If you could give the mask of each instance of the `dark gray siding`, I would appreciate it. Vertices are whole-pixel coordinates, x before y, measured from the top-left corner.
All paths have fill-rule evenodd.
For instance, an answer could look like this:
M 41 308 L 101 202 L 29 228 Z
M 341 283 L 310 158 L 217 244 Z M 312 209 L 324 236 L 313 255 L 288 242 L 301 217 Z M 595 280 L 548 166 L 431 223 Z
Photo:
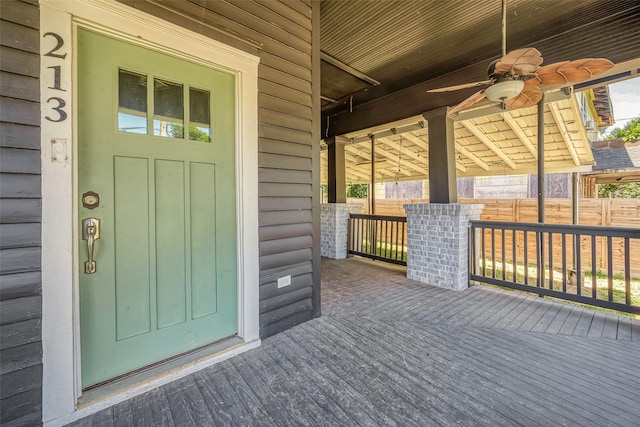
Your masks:
M 40 141 L 39 40 L 39 9 L 36 1 L 0 0 L 0 236 L 0 424 L 37 425 L 41 419 L 42 366 L 41 325 L 42 302 L 41 297 L 40 225 L 41 213 Z
M 195 0 L 182 2 L 162 1 L 153 4 L 142 1 L 122 1 L 127 4 L 215 39 L 259 56 L 259 186 L 260 266 L 260 317 L 261 337 L 269 336 L 320 314 L 320 287 L 319 249 L 316 243 L 319 239 L 319 207 L 317 198 L 319 178 L 316 174 L 319 167 L 318 133 L 319 103 L 314 111 L 314 100 L 319 100 L 318 83 L 313 84 L 314 74 L 319 73 L 319 49 L 313 54 L 313 6 L 311 0 L 261 0 L 213 1 Z M 277 278 L 292 275 L 291 286 L 278 289 Z

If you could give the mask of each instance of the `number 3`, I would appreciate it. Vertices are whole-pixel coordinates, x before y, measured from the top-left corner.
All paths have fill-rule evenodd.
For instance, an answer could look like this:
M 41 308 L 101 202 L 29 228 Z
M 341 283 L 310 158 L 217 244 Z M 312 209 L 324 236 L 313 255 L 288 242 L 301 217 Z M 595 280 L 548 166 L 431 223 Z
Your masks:
M 58 105 L 56 107 L 52 107 L 52 110 L 56 111 L 59 116 L 56 120 L 48 116 L 45 116 L 46 119 L 52 122 L 61 122 L 67 119 L 67 113 L 62 109 L 66 106 L 66 102 L 61 98 L 57 97 L 52 97 L 47 100 L 48 104 L 51 100 L 56 101 Z

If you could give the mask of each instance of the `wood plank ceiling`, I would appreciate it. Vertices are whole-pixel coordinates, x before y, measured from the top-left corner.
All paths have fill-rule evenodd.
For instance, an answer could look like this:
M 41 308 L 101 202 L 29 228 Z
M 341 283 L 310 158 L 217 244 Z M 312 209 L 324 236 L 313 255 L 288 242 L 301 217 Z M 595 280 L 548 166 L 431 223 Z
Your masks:
M 501 111 L 494 108 L 483 108 L 461 115 L 455 123 L 456 165 L 458 177 L 537 173 L 537 107 L 510 111 Z M 402 121 L 345 135 L 345 169 L 347 183 L 371 183 L 371 135 L 375 135 L 375 152 L 376 182 L 387 182 L 428 179 L 428 133 L 426 121 L 420 115 Z M 594 161 L 575 96 L 573 95 L 545 104 L 545 169 L 549 172 L 558 172 L 578 169 L 592 165 Z M 321 181 L 327 183 L 327 156 L 326 145 L 322 145 L 321 156 Z
M 485 80 L 488 63 L 501 56 L 501 0 L 468 0 L 454 1 L 432 0 L 389 0 L 385 2 L 364 0 L 321 0 L 322 93 L 323 97 L 322 137 L 344 134 L 412 117 L 440 107 L 455 105 L 478 89 L 441 93 L 425 93 L 428 89 L 476 81 Z M 606 57 L 618 65 L 610 75 L 635 74 L 640 67 L 640 2 L 632 0 L 507 0 L 507 51 L 530 46 L 542 51 L 545 65 L 564 60 L 592 57 Z M 569 153 L 573 159 L 578 153 Z

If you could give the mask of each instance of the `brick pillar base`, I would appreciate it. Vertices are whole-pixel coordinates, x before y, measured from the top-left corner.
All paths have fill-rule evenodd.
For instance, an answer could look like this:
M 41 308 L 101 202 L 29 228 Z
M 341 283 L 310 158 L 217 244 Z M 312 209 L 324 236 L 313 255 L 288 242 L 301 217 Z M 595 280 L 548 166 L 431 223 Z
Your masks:
M 360 213 L 362 208 L 361 204 L 331 203 L 321 205 L 321 256 L 336 259 L 345 259 L 347 255 L 348 222 L 350 213 Z
M 428 284 L 454 290 L 461 290 L 467 288 L 469 283 L 468 276 L 469 261 L 468 256 L 469 234 L 468 236 L 469 221 L 479 219 L 484 205 L 454 204 L 407 204 L 403 206 L 407 215 L 408 245 L 407 264 L 407 278 Z

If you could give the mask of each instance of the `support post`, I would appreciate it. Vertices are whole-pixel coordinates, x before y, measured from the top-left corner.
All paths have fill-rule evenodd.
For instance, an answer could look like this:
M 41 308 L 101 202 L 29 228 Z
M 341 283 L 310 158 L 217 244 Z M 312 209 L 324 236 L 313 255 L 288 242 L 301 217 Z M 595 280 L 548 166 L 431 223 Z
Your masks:
M 537 166 L 538 182 L 538 223 L 544 223 L 545 217 L 545 187 L 544 154 L 544 93 L 537 106 L 537 124 L 538 162 Z M 537 287 L 544 287 L 545 266 L 544 259 L 544 235 L 540 231 L 537 235 Z
M 337 136 L 335 136 L 326 140 L 328 150 L 328 203 L 346 203 L 346 191 L 345 168 L 345 149 L 344 145 L 345 139 Z
M 572 224 L 577 225 L 579 221 L 579 173 L 574 171 L 571 176 L 572 182 L 571 189 L 572 187 Z
M 375 157 L 375 135 L 371 133 L 370 137 L 371 143 L 371 177 L 369 194 L 370 200 L 370 214 L 375 216 L 375 178 L 376 174 Z
M 439 204 L 430 203 L 426 204 L 403 204 L 407 218 L 407 278 L 432 285 L 454 290 L 461 290 L 467 288 L 469 284 L 469 240 L 470 221 L 479 220 L 484 205 L 476 204 Z
M 537 119 L 537 140 L 538 162 L 537 166 L 538 182 L 538 223 L 544 223 L 545 217 L 544 207 L 545 199 L 545 186 L 544 153 L 544 93 L 538 104 Z
M 453 120 L 447 117 L 448 108 L 445 107 L 422 114 L 428 123 L 429 139 L 429 197 L 430 203 L 457 203 L 456 167 L 455 160 L 455 152 L 454 127 Z

